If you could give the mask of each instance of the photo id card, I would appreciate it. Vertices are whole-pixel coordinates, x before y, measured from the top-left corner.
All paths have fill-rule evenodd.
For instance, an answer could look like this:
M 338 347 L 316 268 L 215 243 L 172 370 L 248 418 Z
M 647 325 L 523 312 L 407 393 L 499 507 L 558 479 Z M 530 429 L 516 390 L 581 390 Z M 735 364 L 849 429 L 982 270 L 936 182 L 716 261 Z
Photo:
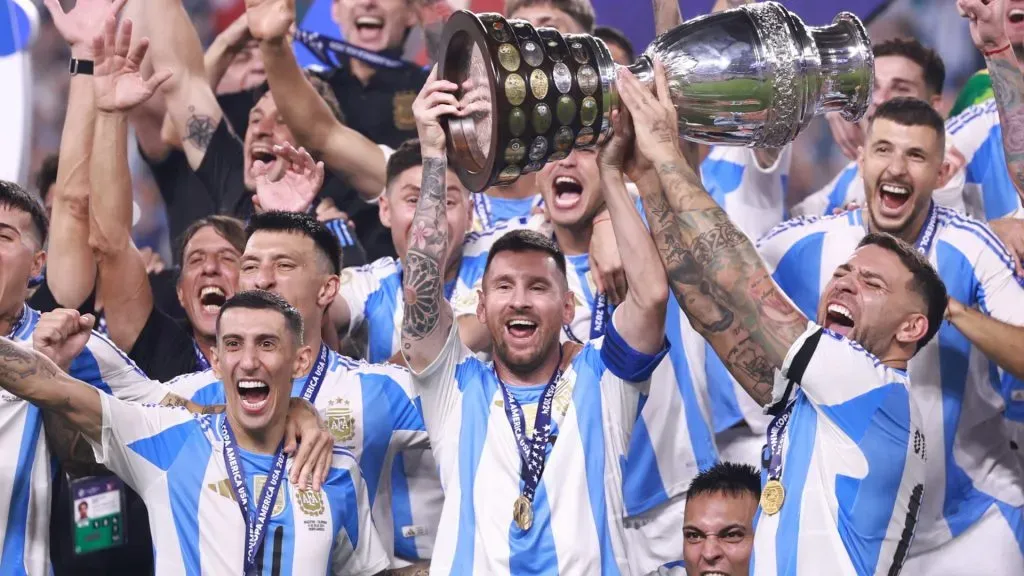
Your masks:
M 123 482 L 115 476 L 85 477 L 70 481 L 72 499 L 73 539 L 75 555 L 82 555 L 119 546 L 123 543 L 126 528 L 124 511 L 125 507 Z

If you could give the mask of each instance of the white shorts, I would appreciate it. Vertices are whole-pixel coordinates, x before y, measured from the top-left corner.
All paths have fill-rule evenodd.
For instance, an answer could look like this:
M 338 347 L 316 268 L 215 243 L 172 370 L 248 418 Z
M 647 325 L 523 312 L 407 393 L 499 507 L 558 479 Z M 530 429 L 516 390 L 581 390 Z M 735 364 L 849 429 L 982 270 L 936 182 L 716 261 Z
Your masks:
M 919 554 L 912 554 L 905 563 L 902 574 L 936 576 L 959 576 L 967 574 L 982 574 L 986 576 L 1024 576 L 1024 556 L 1017 538 L 1006 518 L 996 506 L 992 504 L 979 521 L 959 536 L 940 546 Z
M 676 574 L 669 571 L 662 572 L 662 567 L 669 564 L 681 564 L 683 557 L 683 523 L 686 498 L 684 493 L 645 513 L 623 519 L 627 554 L 632 574 L 639 576 L 651 574 Z

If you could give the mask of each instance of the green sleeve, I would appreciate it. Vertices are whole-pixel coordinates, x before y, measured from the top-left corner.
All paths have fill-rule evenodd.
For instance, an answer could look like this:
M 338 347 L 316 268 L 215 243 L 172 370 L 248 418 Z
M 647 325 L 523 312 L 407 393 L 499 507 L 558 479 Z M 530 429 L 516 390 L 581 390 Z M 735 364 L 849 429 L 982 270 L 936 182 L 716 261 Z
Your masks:
M 950 119 L 956 116 L 966 109 L 972 106 L 988 100 L 994 96 L 990 77 L 987 70 L 981 70 L 969 79 L 959 94 L 949 114 Z

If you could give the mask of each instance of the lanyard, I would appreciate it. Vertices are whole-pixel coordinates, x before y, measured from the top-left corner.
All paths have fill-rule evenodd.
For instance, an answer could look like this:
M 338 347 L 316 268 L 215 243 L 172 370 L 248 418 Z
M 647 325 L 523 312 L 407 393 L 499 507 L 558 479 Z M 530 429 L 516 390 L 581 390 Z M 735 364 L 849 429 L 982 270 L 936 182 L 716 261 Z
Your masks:
M 475 198 L 474 205 L 477 216 L 481 224 L 481 230 L 486 230 L 492 227 L 492 213 L 488 196 L 483 191 L 475 194 Z
M 17 333 L 23 328 L 28 319 L 31 314 L 27 304 L 23 304 L 23 309 L 21 314 L 17 320 L 13 323 L 7 336 L 7 338 L 14 338 Z
M 406 67 L 408 63 L 400 59 L 389 56 L 385 53 L 379 53 L 364 49 L 344 41 L 324 36 L 318 33 L 302 30 L 296 30 L 295 39 L 308 49 L 325 65 L 333 67 L 339 67 L 343 57 L 351 57 L 381 68 L 398 69 Z
M 193 337 L 193 345 L 195 357 L 195 362 L 196 372 L 202 372 L 210 369 L 211 367 L 207 359 L 200 348 L 197 341 Z
M 594 300 L 591 306 L 591 315 L 590 340 L 597 339 L 605 334 L 607 326 L 607 318 L 609 314 L 609 307 L 606 294 L 601 292 Z M 568 338 L 572 341 L 581 344 L 585 344 L 574 333 L 570 325 L 566 323 L 563 328 Z
M 329 350 L 326 344 L 322 342 L 319 351 L 316 363 L 306 379 L 301 397 L 304 400 L 313 403 L 315 400 L 325 376 L 328 362 Z
M 934 201 L 929 205 L 929 211 L 926 223 L 921 232 L 920 236 L 914 246 L 926 257 L 929 253 L 934 240 L 937 226 L 937 215 Z
M 497 378 L 503 395 L 506 414 L 511 424 L 521 458 L 521 478 L 525 484 L 521 495 L 531 502 L 532 501 L 546 463 L 547 445 L 552 433 L 551 417 L 554 397 L 561 371 L 562 354 L 560 349 L 559 366 L 552 375 L 542 393 L 535 420 L 533 438 L 527 438 L 525 431 L 525 415 L 520 405 L 501 378 Z
M 250 507 L 250 500 L 242 462 L 239 457 L 236 438 L 225 417 L 221 420 L 221 433 L 225 440 L 224 451 L 224 459 L 229 472 L 232 487 L 242 513 L 246 528 L 246 548 L 243 574 L 247 576 L 256 575 L 256 557 L 266 533 L 267 521 L 280 488 L 287 456 L 283 450 L 283 440 L 277 449 L 269 475 L 259 497 L 259 507 L 254 512 Z
M 795 402 L 791 402 L 784 411 L 773 418 L 768 429 L 768 448 L 770 453 L 768 467 L 768 478 L 771 480 L 779 480 L 781 476 L 783 464 L 782 459 L 784 448 L 784 438 L 786 429 L 792 413 L 793 407 Z

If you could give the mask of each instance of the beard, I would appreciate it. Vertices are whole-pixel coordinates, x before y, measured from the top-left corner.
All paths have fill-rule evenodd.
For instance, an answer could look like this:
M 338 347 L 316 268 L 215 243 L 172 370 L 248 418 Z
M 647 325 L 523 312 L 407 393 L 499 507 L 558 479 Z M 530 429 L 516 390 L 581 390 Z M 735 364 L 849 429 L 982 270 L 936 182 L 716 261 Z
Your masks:
M 557 331 L 552 335 L 540 338 L 538 345 L 531 349 L 522 349 L 512 350 L 503 338 L 505 334 L 504 325 L 499 325 L 496 331 L 491 329 L 491 336 L 494 343 L 494 358 L 515 375 L 524 379 L 529 379 L 549 358 L 559 348 L 560 344 Z

